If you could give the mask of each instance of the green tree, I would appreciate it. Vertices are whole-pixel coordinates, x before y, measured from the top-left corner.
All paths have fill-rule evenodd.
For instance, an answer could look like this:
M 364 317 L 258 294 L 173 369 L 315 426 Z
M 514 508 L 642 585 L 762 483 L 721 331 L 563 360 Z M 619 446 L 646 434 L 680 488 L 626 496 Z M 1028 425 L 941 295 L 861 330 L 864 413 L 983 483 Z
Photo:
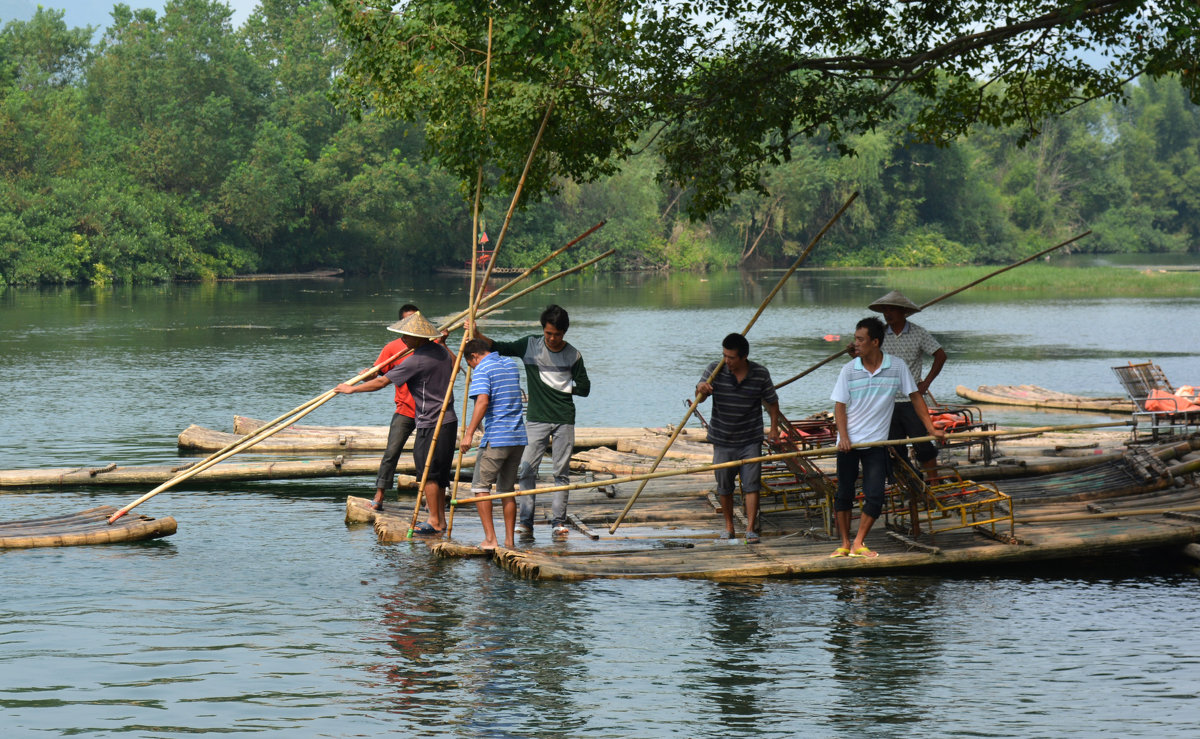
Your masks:
M 399 5 L 381 0 L 335 0 L 340 25 L 352 49 L 342 87 L 361 107 L 410 120 L 429 115 L 431 154 L 465 183 L 472 180 L 478 161 L 494 161 L 509 181 L 518 170 L 538 121 L 551 100 L 556 111 L 530 186 L 533 194 L 552 190 L 556 176 L 587 182 L 611 173 L 642 135 L 652 131 L 664 181 L 693 189 L 688 212 L 698 218 L 727 204 L 731 193 L 765 189 L 763 169 L 787 161 L 797 140 L 818 135 L 845 149 L 851 135 L 867 132 L 902 115 L 895 96 L 907 92 L 922 101 L 910 128 L 921 140 L 948 142 L 977 125 L 1022 125 L 1029 136 L 1042 121 L 1097 97 L 1121 95 L 1123 80 L 1142 72 L 1158 76 L 1178 70 L 1194 99 L 1199 98 L 1200 5 L 1191 0 L 1079 0 L 1064 7 L 1058 0 L 1000 0 L 888 3 L 860 0 L 831 4 L 792 0 L 745 3 L 711 0 L 674 4 L 610 0 L 574 3 L 557 0 L 411 0 Z M 494 18 L 493 79 L 486 130 L 480 115 L 489 17 Z M 1098 52 L 1094 58 L 1077 54 L 1079 48 Z
M 241 159 L 254 142 L 256 123 L 264 111 L 266 77 L 230 29 L 228 6 L 214 0 L 168 0 L 161 19 L 151 10 L 132 11 L 122 3 L 113 8 L 114 21 L 99 44 L 97 58 L 88 73 L 88 94 L 95 111 L 107 119 L 122 142 L 126 167 L 140 180 L 158 189 L 211 202 L 234 161 Z

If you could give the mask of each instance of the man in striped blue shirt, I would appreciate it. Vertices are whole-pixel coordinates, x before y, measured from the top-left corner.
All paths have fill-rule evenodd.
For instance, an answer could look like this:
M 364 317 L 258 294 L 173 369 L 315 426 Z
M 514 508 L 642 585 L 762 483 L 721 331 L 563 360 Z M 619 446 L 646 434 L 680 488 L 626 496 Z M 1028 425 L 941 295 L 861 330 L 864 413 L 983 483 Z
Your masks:
M 480 339 L 472 339 L 464 345 L 463 356 L 473 372 L 468 394 L 475 399 L 473 415 L 464 431 L 460 447 L 464 453 L 470 448 L 475 432 L 482 422 L 484 430 L 476 460 L 471 492 L 476 496 L 487 495 L 494 483 L 497 493 L 513 492 L 516 485 L 519 467 L 527 438 L 523 417 L 524 410 L 517 366 L 514 360 L 504 358 L 489 349 L 489 343 Z M 492 516 L 492 503 L 488 501 L 476 504 L 486 537 L 479 547 L 486 550 L 498 547 Z M 513 548 L 517 506 L 515 498 L 504 498 L 502 504 L 505 532 L 504 547 Z
M 856 357 L 842 368 L 831 397 L 835 404 L 835 421 L 838 429 L 837 454 L 838 489 L 835 498 L 835 518 L 842 543 L 832 557 L 877 557 L 863 542 L 882 511 L 889 453 L 885 446 L 855 447 L 888 439 L 896 394 L 907 395 L 912 401 L 914 409 L 929 434 L 941 440 L 945 432 L 934 428 L 926 406 L 904 361 L 882 352 L 885 327 L 880 318 L 863 318 L 856 326 L 854 344 Z M 860 467 L 862 471 L 864 500 L 858 531 L 852 544 L 849 535 L 850 521 Z

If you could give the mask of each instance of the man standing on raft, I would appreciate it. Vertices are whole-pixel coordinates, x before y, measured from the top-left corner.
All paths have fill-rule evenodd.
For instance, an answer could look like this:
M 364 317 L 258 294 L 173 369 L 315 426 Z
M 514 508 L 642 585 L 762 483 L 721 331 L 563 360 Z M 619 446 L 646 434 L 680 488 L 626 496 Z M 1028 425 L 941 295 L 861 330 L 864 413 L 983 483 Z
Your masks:
M 495 341 L 485 336 L 474 326 L 474 336 L 482 340 L 501 355 L 521 358 L 525 367 L 529 398 L 526 421 L 527 443 L 520 465 L 520 486 L 521 491 L 535 489 L 539 465 L 549 445 L 552 450 L 554 485 L 567 485 L 569 481 L 569 461 L 574 447 L 575 417 L 574 396 L 585 397 L 590 393 L 590 384 L 581 353 L 564 339 L 570 323 L 567 311 L 558 305 L 549 305 L 539 317 L 544 333 L 512 341 Z M 565 540 L 570 532 L 567 526 L 567 491 L 556 491 L 552 506 L 552 535 L 555 540 Z M 535 495 L 520 496 L 517 533 L 532 537 Z
M 887 327 L 881 348 L 884 353 L 904 361 L 916 385 L 918 393 L 923 397 L 944 366 L 947 356 L 943 348 L 926 329 L 906 319 L 921 309 L 898 291 L 892 291 L 870 305 L 870 310 L 882 313 Z M 898 394 L 895 399 L 895 406 L 888 438 L 893 440 L 911 438 L 925 435 L 922 423 L 909 398 Z M 913 443 L 913 453 L 918 463 L 926 470 L 935 468 L 938 449 L 931 442 Z M 926 355 L 932 357 L 929 373 L 921 378 L 923 359 Z
M 358 385 L 339 384 L 333 391 L 342 394 L 377 391 L 389 384 L 406 385 L 414 399 L 416 433 L 414 447 L 414 459 L 417 477 L 422 478 L 427 460 L 429 465 L 424 491 L 429 518 L 414 529 L 413 533 L 421 535 L 435 535 L 443 533 L 446 527 L 444 512 L 444 492 L 449 483 L 454 450 L 457 442 L 457 419 L 450 382 L 455 364 L 455 355 L 435 340 L 442 336 L 429 321 L 417 312 L 388 327 L 392 331 L 400 333 L 403 343 L 414 351 L 407 359 L 384 374 Z M 436 426 L 448 391 L 450 396 L 440 430 Z M 437 431 L 436 448 L 431 458 L 429 452 Z
M 463 433 L 460 448 L 464 454 L 470 449 L 475 431 L 482 425 L 484 430 L 476 460 L 471 489 L 474 496 L 488 495 L 494 482 L 497 494 L 514 491 L 527 436 L 523 418 L 523 404 L 518 371 L 514 361 L 490 351 L 486 342 L 477 338 L 466 342 L 462 355 L 473 371 L 468 395 L 475 399 L 473 414 Z M 479 548 L 490 551 L 498 546 L 494 525 L 491 501 L 476 503 L 485 535 Z M 505 536 L 504 547 L 514 548 L 514 530 L 518 503 L 512 498 L 505 498 L 502 502 Z
M 777 440 L 780 415 L 777 396 L 769 372 L 764 366 L 748 360 L 749 343 L 741 333 L 730 333 L 722 341 L 724 364 L 710 385 L 708 380 L 717 368 L 717 361 L 709 364 L 696 387 L 701 402 L 711 395 L 713 403 L 707 438 L 713 444 L 713 464 L 761 456 L 763 436 L 762 407 L 766 405 L 770 418 L 769 439 Z M 739 476 L 747 521 L 746 543 L 759 542 L 758 520 L 759 494 L 761 487 L 761 462 L 755 462 L 714 471 L 725 522 L 724 540 L 734 538 L 733 507 L 734 478 Z
M 842 544 L 831 557 L 877 557 L 876 553 L 864 545 L 865 538 L 882 511 L 889 450 L 883 446 L 851 448 L 858 445 L 887 440 L 895 407 L 894 398 L 898 393 L 909 398 L 928 434 L 944 440 L 944 432 L 934 427 L 920 393 L 904 361 L 881 351 L 885 325 L 877 317 L 861 319 L 856 326 L 854 343 L 856 358 L 843 366 L 831 395 L 838 432 L 836 465 L 838 484 L 835 500 L 835 518 Z M 860 468 L 862 472 L 864 501 L 858 531 L 852 543 L 849 536 L 851 515 Z

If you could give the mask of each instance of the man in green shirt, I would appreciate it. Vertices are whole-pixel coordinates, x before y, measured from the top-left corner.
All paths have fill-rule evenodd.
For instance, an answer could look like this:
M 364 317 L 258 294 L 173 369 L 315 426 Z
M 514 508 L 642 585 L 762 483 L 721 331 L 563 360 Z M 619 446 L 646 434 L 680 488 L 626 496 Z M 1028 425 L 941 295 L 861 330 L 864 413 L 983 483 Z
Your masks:
M 528 441 L 520 464 L 519 485 L 520 490 L 532 490 L 536 485 L 538 469 L 548 447 L 551 449 L 555 485 L 566 485 L 569 481 L 569 461 L 574 443 L 575 409 L 573 401 L 574 396 L 586 397 L 590 392 L 590 383 L 581 353 L 564 339 L 569 323 L 568 311 L 557 305 L 549 305 L 539 317 L 544 333 L 512 341 L 495 341 L 485 336 L 474 326 L 474 336 L 490 344 L 492 349 L 502 355 L 521 358 L 525 368 L 529 396 L 526 423 Z M 552 508 L 552 535 L 555 540 L 565 539 L 569 532 L 566 523 L 567 491 L 554 492 Z M 516 533 L 532 536 L 535 496 L 521 496 Z

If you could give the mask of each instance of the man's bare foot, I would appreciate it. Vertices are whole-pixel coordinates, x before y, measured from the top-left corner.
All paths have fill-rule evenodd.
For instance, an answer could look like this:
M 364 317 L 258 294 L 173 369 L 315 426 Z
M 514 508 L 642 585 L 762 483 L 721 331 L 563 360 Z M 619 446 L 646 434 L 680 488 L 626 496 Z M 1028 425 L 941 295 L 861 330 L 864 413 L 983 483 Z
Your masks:
M 485 541 L 479 544 L 477 547 L 485 551 L 494 551 L 498 546 L 498 542 L 494 540 L 489 541 Z
M 504 543 L 504 547 L 510 549 L 515 549 L 515 543 L 513 538 L 507 538 Z

